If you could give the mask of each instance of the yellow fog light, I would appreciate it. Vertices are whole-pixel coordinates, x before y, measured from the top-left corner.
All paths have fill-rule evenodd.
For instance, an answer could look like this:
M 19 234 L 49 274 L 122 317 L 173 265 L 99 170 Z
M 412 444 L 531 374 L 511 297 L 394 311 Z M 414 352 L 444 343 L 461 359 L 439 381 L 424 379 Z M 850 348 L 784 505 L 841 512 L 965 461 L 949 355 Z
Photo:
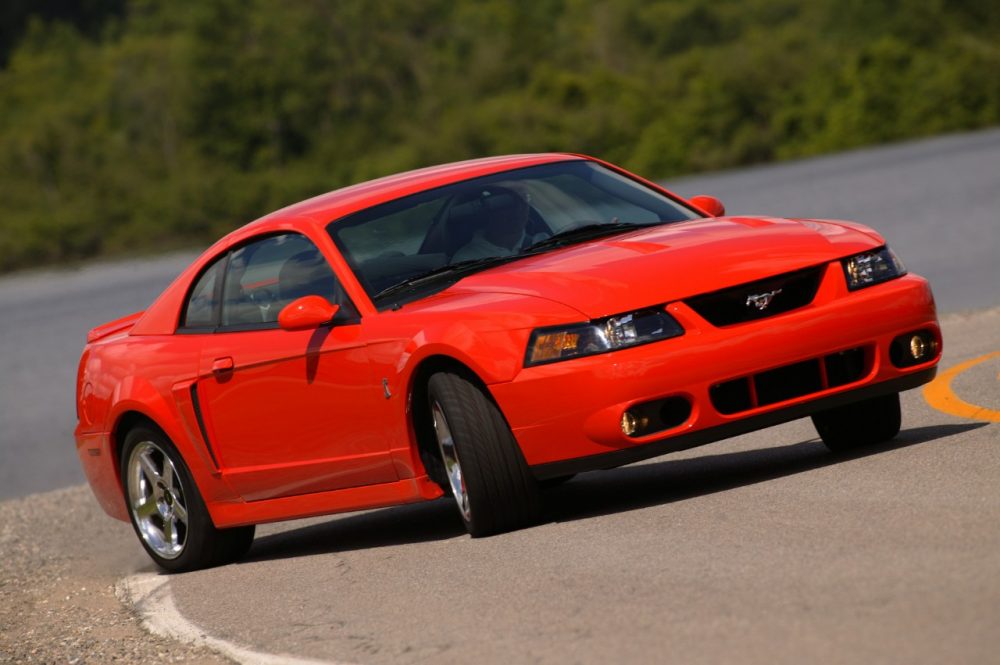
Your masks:
M 930 361 L 939 351 L 938 343 L 933 332 L 929 330 L 920 330 L 897 336 L 892 342 L 889 349 L 891 362 L 897 367 L 903 368 L 916 365 Z
M 625 411 L 622 416 L 621 421 L 621 428 L 623 433 L 627 436 L 634 436 L 648 427 L 649 423 L 649 418 L 645 416 L 638 416 L 630 411 Z
M 621 428 L 624 434 L 628 436 L 632 436 L 638 428 L 638 420 L 631 412 L 627 411 L 623 413 L 621 420 Z

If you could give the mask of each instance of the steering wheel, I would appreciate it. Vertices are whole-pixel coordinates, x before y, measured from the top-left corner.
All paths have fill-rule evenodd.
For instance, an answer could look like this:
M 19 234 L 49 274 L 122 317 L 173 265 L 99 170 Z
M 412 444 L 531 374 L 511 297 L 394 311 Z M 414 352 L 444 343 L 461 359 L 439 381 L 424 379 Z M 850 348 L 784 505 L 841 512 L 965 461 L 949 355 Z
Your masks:
M 269 311 L 272 305 L 277 302 L 277 297 L 272 289 L 265 287 L 261 287 L 252 290 L 248 294 L 250 301 L 260 309 L 261 316 L 263 321 L 268 321 L 272 320 L 269 316 Z

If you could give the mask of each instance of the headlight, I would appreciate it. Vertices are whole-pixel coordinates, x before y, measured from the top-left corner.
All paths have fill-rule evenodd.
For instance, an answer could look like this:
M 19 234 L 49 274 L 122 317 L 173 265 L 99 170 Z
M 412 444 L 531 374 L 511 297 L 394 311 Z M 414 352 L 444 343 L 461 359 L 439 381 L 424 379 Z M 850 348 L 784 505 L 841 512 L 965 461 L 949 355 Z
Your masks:
M 537 329 L 532 332 L 524 361 L 525 366 L 530 366 L 613 351 L 682 335 L 684 330 L 676 320 L 664 311 L 657 309 L 647 309 L 585 322 L 556 327 Z
M 849 290 L 855 290 L 883 282 L 906 274 L 906 269 L 898 257 L 886 246 L 875 250 L 863 253 L 842 260 L 843 267 Z

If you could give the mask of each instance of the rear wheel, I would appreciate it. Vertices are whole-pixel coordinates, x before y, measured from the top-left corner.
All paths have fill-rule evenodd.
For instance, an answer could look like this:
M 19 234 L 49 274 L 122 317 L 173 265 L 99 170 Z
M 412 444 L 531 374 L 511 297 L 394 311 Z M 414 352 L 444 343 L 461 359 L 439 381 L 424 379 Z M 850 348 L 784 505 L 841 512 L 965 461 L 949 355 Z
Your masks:
M 538 487 L 504 418 L 498 408 L 478 387 L 459 375 L 450 373 L 437 373 L 430 378 L 428 386 L 429 408 L 433 427 L 448 484 L 468 532 L 475 537 L 490 535 L 526 526 L 537 520 L 539 511 Z
M 837 452 L 890 440 L 899 433 L 901 425 L 901 412 L 899 394 L 894 393 L 839 407 L 813 415 L 812 420 L 817 431 L 826 446 L 832 451 Z
M 165 435 L 153 428 L 137 427 L 129 432 L 125 439 L 122 457 L 122 480 L 130 519 L 142 545 L 156 564 L 168 571 L 177 572 L 227 563 L 243 556 L 252 544 L 255 529 L 254 525 L 227 529 L 217 529 L 212 522 L 202 499 L 182 459 Z

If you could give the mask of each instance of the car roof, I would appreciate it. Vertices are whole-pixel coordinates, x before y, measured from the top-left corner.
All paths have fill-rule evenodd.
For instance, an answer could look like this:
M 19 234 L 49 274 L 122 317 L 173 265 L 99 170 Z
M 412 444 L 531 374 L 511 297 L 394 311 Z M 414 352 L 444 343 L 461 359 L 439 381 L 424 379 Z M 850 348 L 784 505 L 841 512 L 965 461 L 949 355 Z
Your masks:
M 564 153 L 542 153 L 491 157 L 439 165 L 401 173 L 341 188 L 283 208 L 242 226 L 225 235 L 202 253 L 160 296 L 145 312 L 132 329 L 131 334 L 170 334 L 174 331 L 183 299 L 191 282 L 201 269 L 221 253 L 233 246 L 255 236 L 278 231 L 303 232 L 306 225 L 321 229 L 328 223 L 360 210 L 418 192 L 464 180 L 509 170 L 562 161 L 592 159 L 583 155 Z
M 566 153 L 538 153 L 488 157 L 445 164 L 408 171 L 344 187 L 294 204 L 278 210 L 248 224 L 243 229 L 258 231 L 260 226 L 291 218 L 306 218 L 323 225 L 357 211 L 408 195 L 460 181 L 503 171 L 561 161 L 586 159 L 585 156 Z

